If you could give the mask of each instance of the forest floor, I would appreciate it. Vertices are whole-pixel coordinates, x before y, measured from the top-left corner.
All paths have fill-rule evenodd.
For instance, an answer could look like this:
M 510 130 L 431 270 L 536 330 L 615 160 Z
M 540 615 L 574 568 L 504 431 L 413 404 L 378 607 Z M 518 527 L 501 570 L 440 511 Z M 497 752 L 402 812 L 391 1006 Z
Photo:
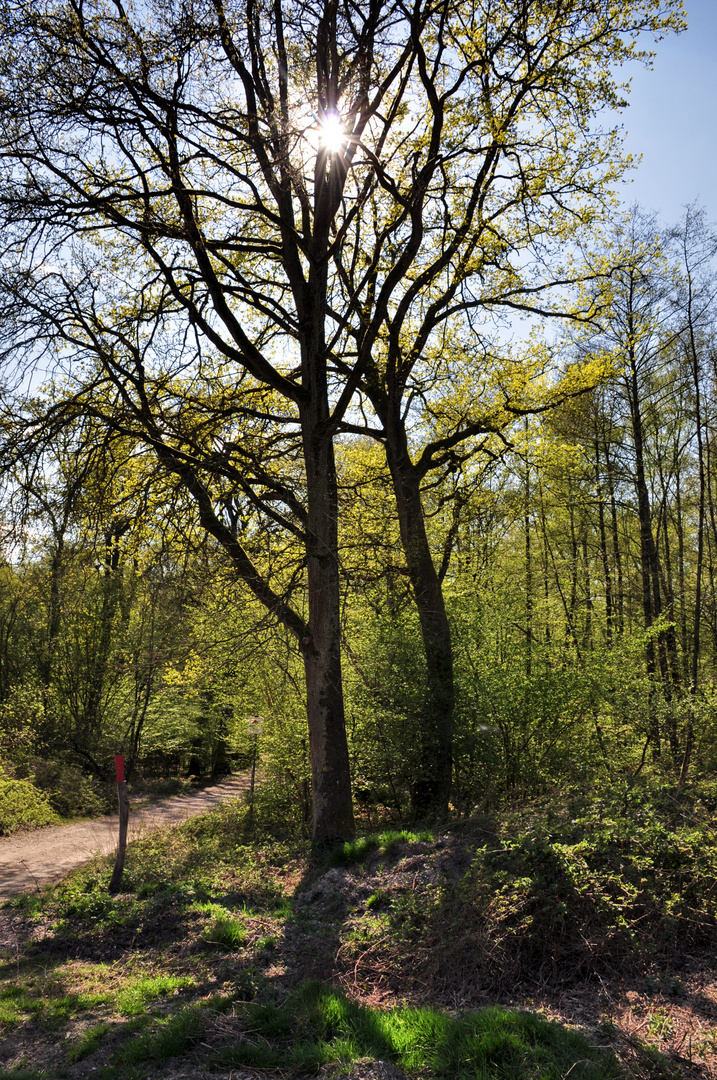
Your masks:
M 9 837 L 0 838 L 0 902 L 59 881 L 97 855 L 107 855 L 116 851 L 118 835 L 118 818 L 116 814 L 94 819 L 68 823 L 21 832 Z M 173 825 L 203 813 L 242 794 L 249 786 L 249 773 L 225 778 L 222 782 L 209 785 L 166 799 L 142 801 L 138 807 L 130 805 L 128 840 L 134 840 L 156 829 Z
M 305 839 L 278 836 L 249 821 L 238 799 L 178 827 L 144 836 L 128 848 L 125 892 L 112 898 L 106 891 L 112 861 L 97 859 L 54 888 L 14 900 L 0 910 L 0 1080 L 284 1080 L 306 1076 L 371 1080 L 711 1080 L 717 1078 L 717 938 L 714 917 L 714 847 L 694 815 L 687 830 L 675 818 L 665 826 L 652 806 L 628 822 L 603 809 L 583 814 L 568 800 L 559 814 L 538 802 L 511 819 L 483 815 L 431 833 L 386 832 L 367 835 L 328 854 L 317 855 Z

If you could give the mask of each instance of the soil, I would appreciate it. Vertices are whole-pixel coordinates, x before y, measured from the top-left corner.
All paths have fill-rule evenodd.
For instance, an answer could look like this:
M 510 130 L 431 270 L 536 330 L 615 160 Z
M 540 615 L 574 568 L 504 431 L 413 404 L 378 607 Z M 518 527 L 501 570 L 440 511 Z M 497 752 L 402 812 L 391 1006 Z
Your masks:
M 118 816 L 110 815 L 98 819 L 42 828 L 0 839 L 0 903 L 23 893 L 37 891 L 64 878 L 67 874 L 96 856 L 110 854 L 117 849 Z M 134 839 L 160 828 L 176 824 L 205 812 L 220 804 L 238 796 L 249 787 L 249 773 L 228 777 L 219 783 L 194 791 L 133 809 L 130 801 L 128 840 Z

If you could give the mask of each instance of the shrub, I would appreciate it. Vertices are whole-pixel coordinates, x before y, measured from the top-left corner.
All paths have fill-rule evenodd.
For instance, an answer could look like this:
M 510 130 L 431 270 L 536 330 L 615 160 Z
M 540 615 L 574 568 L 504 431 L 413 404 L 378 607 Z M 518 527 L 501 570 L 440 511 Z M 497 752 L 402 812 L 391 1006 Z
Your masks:
M 52 807 L 47 796 L 28 781 L 10 779 L 0 767 L 0 835 L 8 835 L 22 828 L 31 828 L 55 823 L 60 820 Z

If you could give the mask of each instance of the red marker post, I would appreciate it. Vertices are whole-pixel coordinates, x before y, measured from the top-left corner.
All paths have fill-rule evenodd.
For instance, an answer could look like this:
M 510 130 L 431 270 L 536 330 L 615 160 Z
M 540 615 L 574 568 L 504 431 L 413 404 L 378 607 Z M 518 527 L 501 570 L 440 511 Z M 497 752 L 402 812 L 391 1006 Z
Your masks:
M 257 757 L 258 738 L 263 732 L 264 718 L 257 716 L 247 717 L 248 734 L 253 737 L 253 745 L 252 764 L 250 788 L 249 825 L 253 824 L 253 813 L 256 763 Z
M 114 757 L 118 792 L 119 812 L 119 840 L 115 864 L 109 886 L 110 893 L 117 893 L 120 889 L 122 878 L 125 858 L 129 812 L 129 805 L 124 772 L 124 756 L 119 754 Z

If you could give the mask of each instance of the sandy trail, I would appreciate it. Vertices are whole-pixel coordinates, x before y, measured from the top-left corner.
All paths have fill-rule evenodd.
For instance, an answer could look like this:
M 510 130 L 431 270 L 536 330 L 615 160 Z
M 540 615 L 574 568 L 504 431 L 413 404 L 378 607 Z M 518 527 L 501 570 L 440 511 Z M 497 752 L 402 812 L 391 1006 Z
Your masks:
M 0 839 L 0 902 L 20 894 L 40 889 L 61 879 L 96 855 L 110 854 L 117 849 L 118 816 L 112 815 L 93 820 L 47 827 Z M 249 773 L 229 778 L 199 791 L 166 799 L 136 810 L 130 809 L 128 836 L 130 840 L 159 828 L 179 823 L 240 795 L 249 787 Z

